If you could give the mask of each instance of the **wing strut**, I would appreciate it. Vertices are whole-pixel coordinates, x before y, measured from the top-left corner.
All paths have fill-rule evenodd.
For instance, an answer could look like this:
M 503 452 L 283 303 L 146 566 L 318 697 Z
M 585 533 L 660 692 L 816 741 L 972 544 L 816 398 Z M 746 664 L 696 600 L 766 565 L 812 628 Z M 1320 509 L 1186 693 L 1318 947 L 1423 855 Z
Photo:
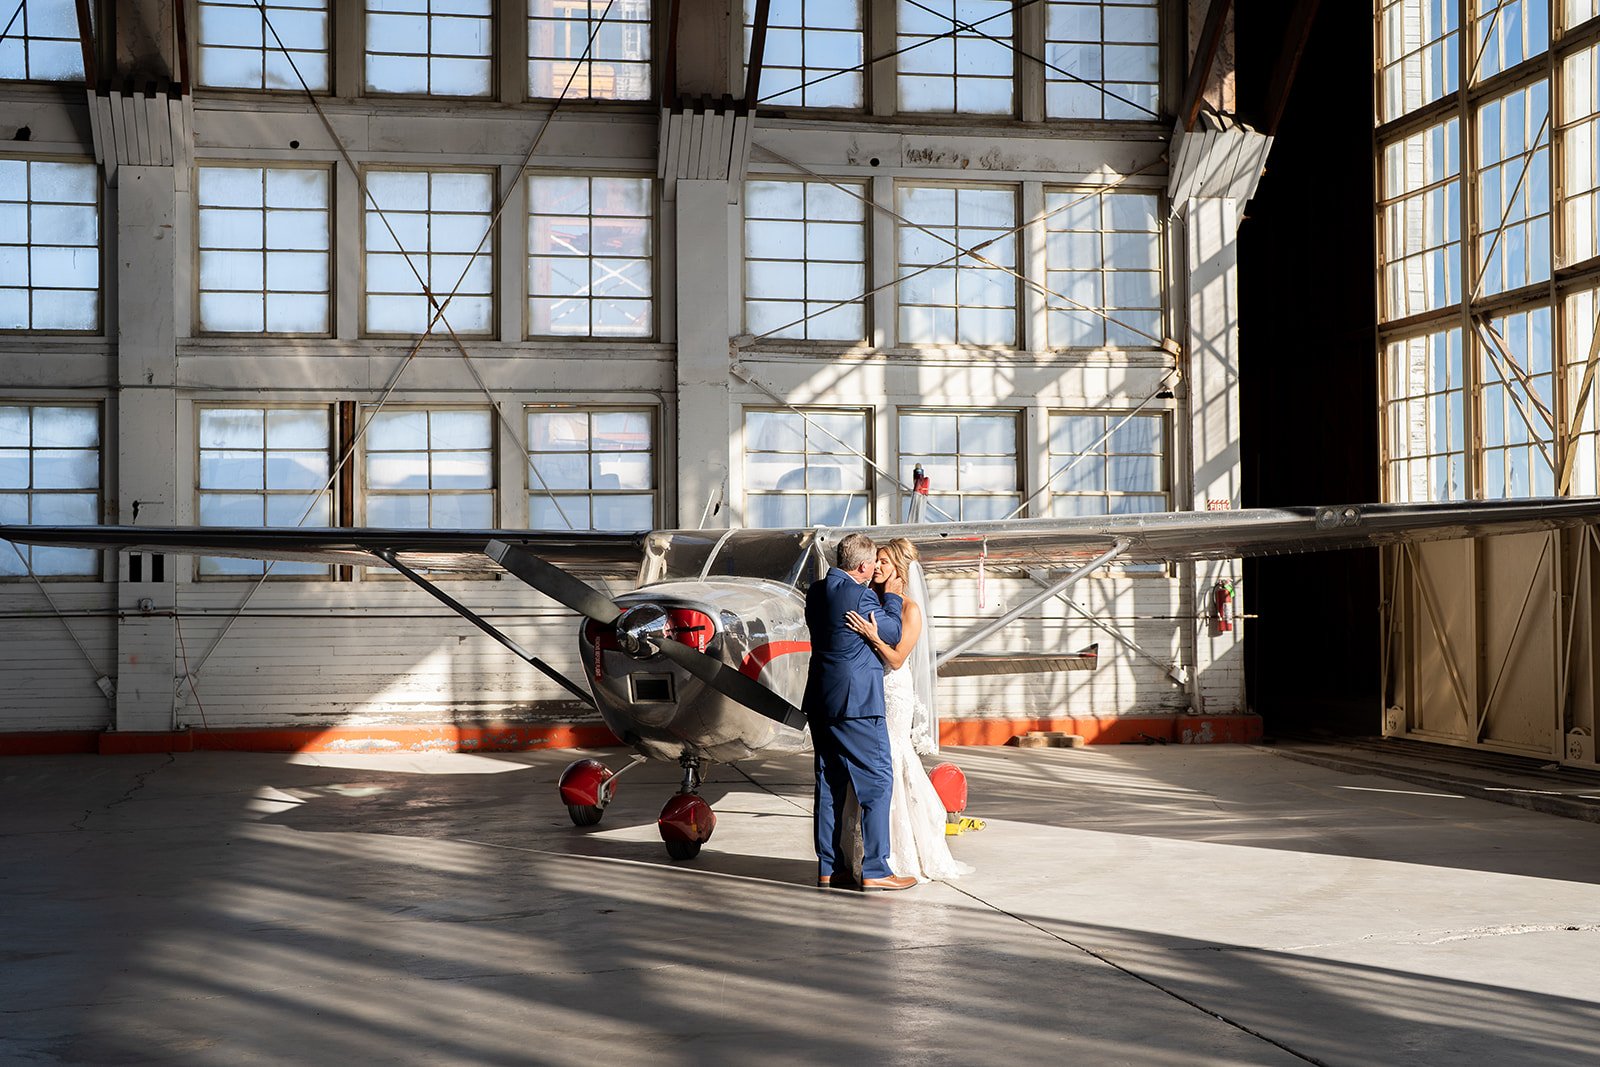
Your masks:
M 523 648 L 510 637 L 413 570 L 398 561 L 394 550 L 382 549 L 374 554 L 413 583 L 535 668 L 592 707 L 596 706 L 592 696 L 575 683 Z
M 1068 587 L 1084 576 L 1125 552 L 1132 544 L 1127 540 L 1119 539 L 1110 548 L 1093 559 L 1085 563 L 1028 600 L 998 617 L 962 639 L 948 649 L 941 652 L 934 666 L 940 667 L 1020 616 Z

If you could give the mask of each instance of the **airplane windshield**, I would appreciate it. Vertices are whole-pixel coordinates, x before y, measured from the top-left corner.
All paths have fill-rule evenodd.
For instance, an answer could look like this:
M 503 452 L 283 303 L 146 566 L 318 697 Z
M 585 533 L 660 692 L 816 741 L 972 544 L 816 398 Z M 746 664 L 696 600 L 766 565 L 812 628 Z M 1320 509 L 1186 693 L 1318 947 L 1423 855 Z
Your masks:
M 734 531 L 685 531 L 651 535 L 644 581 L 740 576 L 765 579 L 796 586 L 802 590 L 810 584 L 815 568 L 807 565 L 814 537 L 813 531 L 738 530 Z

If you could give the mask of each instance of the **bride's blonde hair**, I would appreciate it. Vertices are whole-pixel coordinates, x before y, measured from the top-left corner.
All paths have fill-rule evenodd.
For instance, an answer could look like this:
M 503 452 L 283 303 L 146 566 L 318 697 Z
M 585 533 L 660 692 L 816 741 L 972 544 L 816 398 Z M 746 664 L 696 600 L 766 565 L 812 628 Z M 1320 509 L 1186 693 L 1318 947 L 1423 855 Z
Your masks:
M 920 555 L 915 545 L 908 538 L 898 537 L 890 540 L 880 546 L 881 550 L 887 552 L 901 579 L 909 581 L 909 572 L 911 564 L 919 559 Z

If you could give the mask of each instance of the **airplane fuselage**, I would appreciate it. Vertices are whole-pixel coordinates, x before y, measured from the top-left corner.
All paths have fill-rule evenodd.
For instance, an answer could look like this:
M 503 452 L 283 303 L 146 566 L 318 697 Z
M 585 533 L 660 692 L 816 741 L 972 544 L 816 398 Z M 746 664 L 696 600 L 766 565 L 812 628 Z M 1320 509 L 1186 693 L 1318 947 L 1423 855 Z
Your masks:
M 796 705 L 801 703 L 810 656 L 810 640 L 804 617 L 804 596 L 790 583 L 748 578 L 668 579 L 614 598 L 624 613 L 614 629 L 589 623 L 579 629 L 580 656 L 603 720 L 622 741 L 647 756 L 672 761 L 686 755 L 725 763 L 760 753 L 799 752 L 809 747 L 808 733 L 779 724 L 718 692 L 657 652 L 627 646 L 626 632 L 646 633 L 650 640 L 676 640 L 712 655 Z

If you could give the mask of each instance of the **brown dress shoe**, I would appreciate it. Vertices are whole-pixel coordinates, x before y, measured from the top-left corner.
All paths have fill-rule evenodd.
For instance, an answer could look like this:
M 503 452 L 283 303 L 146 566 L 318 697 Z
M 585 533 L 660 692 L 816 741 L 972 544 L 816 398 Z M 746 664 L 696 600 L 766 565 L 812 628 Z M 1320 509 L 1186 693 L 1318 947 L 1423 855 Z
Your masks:
M 913 877 L 907 876 L 890 876 L 883 878 L 864 878 L 861 884 L 862 890 L 877 891 L 893 891 L 909 889 L 917 884 L 917 880 Z
M 820 875 L 817 880 L 817 887 L 822 888 L 853 889 L 859 888 L 859 884 L 853 876 L 847 873 L 832 875 Z

